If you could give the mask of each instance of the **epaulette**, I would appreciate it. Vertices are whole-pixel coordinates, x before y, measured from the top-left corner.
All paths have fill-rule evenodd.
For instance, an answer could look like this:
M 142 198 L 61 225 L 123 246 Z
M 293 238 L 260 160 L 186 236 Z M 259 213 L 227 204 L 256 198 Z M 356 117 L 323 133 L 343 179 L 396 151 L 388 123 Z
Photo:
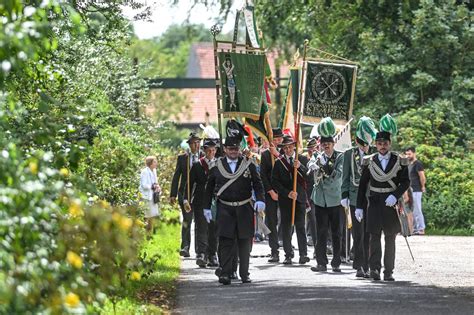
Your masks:
M 372 158 L 376 153 L 369 155 L 365 155 L 362 160 L 362 165 L 365 166 L 369 165 L 370 159 L 372 159 Z

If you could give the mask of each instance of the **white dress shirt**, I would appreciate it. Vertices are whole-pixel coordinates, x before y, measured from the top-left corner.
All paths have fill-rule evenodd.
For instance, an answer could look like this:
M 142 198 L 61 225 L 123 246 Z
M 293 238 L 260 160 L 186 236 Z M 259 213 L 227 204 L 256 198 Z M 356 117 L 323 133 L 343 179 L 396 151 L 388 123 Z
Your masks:
M 237 165 L 238 159 L 234 160 L 232 160 L 228 158 L 227 157 L 227 162 L 232 172 L 232 173 L 236 173 L 235 172 Z
M 386 168 L 389 161 L 391 155 L 390 152 L 385 155 L 380 155 L 382 154 L 378 153 L 378 158 L 381 164 L 383 170 L 385 171 Z
M 190 153 L 190 166 L 194 165 L 192 164 L 198 161 L 199 159 L 199 154 L 197 153 L 194 154 Z

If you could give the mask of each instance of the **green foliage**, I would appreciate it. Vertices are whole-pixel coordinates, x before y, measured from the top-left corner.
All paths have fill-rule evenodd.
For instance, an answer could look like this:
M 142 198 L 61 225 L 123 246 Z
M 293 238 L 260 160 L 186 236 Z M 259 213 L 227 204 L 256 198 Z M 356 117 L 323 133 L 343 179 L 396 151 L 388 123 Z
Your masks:
M 130 55 L 138 60 L 140 67 L 140 73 L 144 78 L 164 77 L 168 78 L 183 77 L 186 75 L 187 67 L 191 45 L 194 43 L 204 41 L 208 42 L 211 38 L 209 31 L 202 25 L 172 25 L 159 37 L 152 39 L 139 39 L 135 38 L 130 48 Z
M 130 31 L 129 24 L 121 15 L 120 5 L 136 3 L 132 1 L 117 1 L 104 3 L 100 1 L 76 2 L 53 1 L 31 2 L 27 7 L 23 1 L 9 0 L 0 4 L 2 23 L 0 37 L 0 209 L 0 313 L 15 314 L 49 313 L 54 314 L 95 312 L 106 299 L 113 300 L 127 296 L 134 287 L 129 283 L 147 272 L 151 260 L 140 255 L 143 229 L 142 210 L 138 195 L 138 175 L 145 156 L 156 153 L 169 156 L 154 125 L 140 116 L 140 106 L 146 93 L 145 84 L 129 55 Z M 170 159 L 159 166 L 168 183 L 172 164 Z

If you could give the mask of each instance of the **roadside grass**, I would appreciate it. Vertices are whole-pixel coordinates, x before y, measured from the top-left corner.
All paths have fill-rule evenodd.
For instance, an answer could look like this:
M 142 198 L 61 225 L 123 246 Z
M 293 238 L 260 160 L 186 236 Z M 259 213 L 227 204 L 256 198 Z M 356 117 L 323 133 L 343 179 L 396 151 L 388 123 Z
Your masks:
M 114 307 L 111 301 L 107 302 L 102 310 L 101 314 L 162 314 L 167 314 L 172 310 L 175 300 L 176 281 L 179 275 L 181 262 L 178 251 L 180 243 L 180 235 L 179 216 L 179 212 L 175 211 L 164 211 L 163 220 L 159 223 L 154 237 L 144 243 L 143 250 L 149 258 L 158 254 L 158 260 L 156 261 L 154 270 L 149 277 L 130 283 L 130 293 L 127 298 L 119 300 Z
M 427 227 L 425 230 L 425 234 L 428 235 L 435 235 L 454 236 L 474 236 L 474 229 L 460 228 L 437 228 Z

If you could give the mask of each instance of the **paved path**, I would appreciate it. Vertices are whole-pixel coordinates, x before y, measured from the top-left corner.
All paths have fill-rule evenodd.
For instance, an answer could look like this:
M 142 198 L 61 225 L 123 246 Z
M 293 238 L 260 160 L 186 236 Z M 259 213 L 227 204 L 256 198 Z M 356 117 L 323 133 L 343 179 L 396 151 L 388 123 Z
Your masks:
M 253 282 L 249 284 L 243 284 L 239 281 L 235 281 L 229 286 L 219 285 L 212 269 L 199 269 L 192 258 L 182 260 L 182 271 L 179 282 L 177 307 L 173 312 L 180 314 L 286 314 L 290 313 L 309 314 L 474 314 L 474 237 L 455 237 L 419 236 L 408 238 L 417 262 L 412 262 L 403 237 L 397 237 L 397 251 L 396 268 L 394 275 L 397 281 L 392 283 L 359 279 L 355 279 L 355 271 L 348 265 L 342 265 L 342 274 L 326 273 L 313 273 L 309 267 L 315 265 L 313 258 L 309 264 L 302 266 L 296 264 L 291 266 L 267 263 L 267 258 L 257 257 L 251 259 L 250 271 Z M 254 244 L 252 255 L 264 255 L 270 253 L 267 243 Z M 309 246 L 309 253 L 312 257 L 313 248 Z

